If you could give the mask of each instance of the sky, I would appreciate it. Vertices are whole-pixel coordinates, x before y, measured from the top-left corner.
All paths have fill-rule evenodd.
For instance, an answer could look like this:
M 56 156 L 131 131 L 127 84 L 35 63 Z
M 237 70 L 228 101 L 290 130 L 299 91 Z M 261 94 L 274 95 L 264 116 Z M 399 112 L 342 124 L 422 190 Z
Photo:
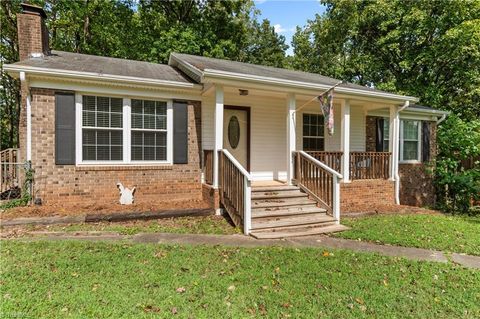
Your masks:
M 308 19 L 313 19 L 317 13 L 321 14 L 325 11 L 325 7 L 320 4 L 318 0 L 298 0 L 294 1 L 280 0 L 255 0 L 256 7 L 261 11 L 259 18 L 262 19 L 267 18 L 275 27 L 275 31 L 286 37 L 286 42 L 290 47 L 287 51 L 287 55 L 292 55 L 293 51 L 291 47 L 291 42 L 296 26 L 304 26 Z

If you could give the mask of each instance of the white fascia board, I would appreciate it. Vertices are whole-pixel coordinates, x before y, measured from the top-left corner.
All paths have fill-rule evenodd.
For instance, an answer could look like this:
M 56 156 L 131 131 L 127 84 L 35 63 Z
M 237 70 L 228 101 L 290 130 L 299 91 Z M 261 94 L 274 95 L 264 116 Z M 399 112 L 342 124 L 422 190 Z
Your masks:
M 171 53 L 169 57 L 168 65 L 176 67 L 179 65 L 183 66 L 194 74 L 200 79 L 203 79 L 203 72 L 198 69 L 189 63 L 182 60 L 177 57 L 176 57 L 174 53 Z
M 143 98 L 177 99 L 196 101 L 201 100 L 201 91 L 194 91 L 183 89 L 137 85 L 127 84 L 121 84 L 117 82 L 94 81 L 90 81 L 70 79 L 64 79 L 57 77 L 40 77 L 30 76 L 29 79 L 30 87 L 72 91 L 94 94 L 98 94 L 122 97 L 127 96 Z
M 304 82 L 296 81 L 267 77 L 228 72 L 209 69 L 205 69 L 203 72 L 203 78 L 202 83 L 213 81 L 214 83 L 216 79 L 228 79 L 240 81 L 249 81 L 277 86 L 306 89 L 318 91 L 319 90 L 326 90 L 331 88 L 333 86 Z M 374 91 L 367 91 L 350 88 L 340 87 L 336 87 L 335 92 L 353 95 L 366 96 L 375 97 L 404 102 L 405 101 L 416 102 L 420 99 L 414 97 Z
M 88 72 L 82 72 L 58 69 L 52 69 L 8 64 L 4 66 L 4 70 L 10 73 L 15 73 L 24 72 L 29 75 L 48 76 L 53 76 L 78 79 L 87 80 L 105 81 L 143 85 L 158 86 L 180 88 L 200 91 L 202 89 L 202 85 L 192 83 L 188 83 L 173 81 L 144 78 L 107 74 Z

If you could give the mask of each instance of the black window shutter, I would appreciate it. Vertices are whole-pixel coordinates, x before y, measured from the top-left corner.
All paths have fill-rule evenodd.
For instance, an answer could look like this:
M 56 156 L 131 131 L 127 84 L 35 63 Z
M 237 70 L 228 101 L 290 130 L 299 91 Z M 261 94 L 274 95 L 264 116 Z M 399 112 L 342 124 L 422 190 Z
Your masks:
M 60 165 L 75 165 L 75 95 L 71 92 L 56 92 L 55 97 L 55 164 Z
M 430 160 L 430 125 L 428 122 L 424 121 L 422 123 L 422 130 L 421 134 L 422 138 L 422 161 L 425 162 Z
M 382 118 L 377 118 L 376 121 L 376 151 L 379 152 L 383 152 L 384 136 L 383 127 L 384 129 L 384 119 Z
M 174 101 L 173 106 L 173 147 L 173 160 L 174 164 L 188 164 L 188 106 L 186 102 Z

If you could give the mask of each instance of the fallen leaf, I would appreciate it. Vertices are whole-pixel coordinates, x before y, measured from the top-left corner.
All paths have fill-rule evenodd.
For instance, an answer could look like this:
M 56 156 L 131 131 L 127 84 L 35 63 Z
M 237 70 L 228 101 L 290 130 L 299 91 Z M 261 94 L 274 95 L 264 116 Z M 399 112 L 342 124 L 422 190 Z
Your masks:
M 174 306 L 171 310 L 171 313 L 174 315 L 176 315 L 178 312 L 177 308 L 175 307 Z
M 155 312 L 157 313 L 161 311 L 162 310 L 158 307 L 153 305 L 148 305 L 143 308 L 144 312 Z
M 321 254 L 325 257 L 331 256 L 329 255 L 331 254 L 327 251 L 323 251 L 323 254 Z
M 187 290 L 183 287 L 180 287 L 176 289 L 176 292 L 179 293 L 183 293 Z
M 231 291 L 235 290 L 236 287 L 233 285 L 232 285 L 228 287 L 228 290 Z

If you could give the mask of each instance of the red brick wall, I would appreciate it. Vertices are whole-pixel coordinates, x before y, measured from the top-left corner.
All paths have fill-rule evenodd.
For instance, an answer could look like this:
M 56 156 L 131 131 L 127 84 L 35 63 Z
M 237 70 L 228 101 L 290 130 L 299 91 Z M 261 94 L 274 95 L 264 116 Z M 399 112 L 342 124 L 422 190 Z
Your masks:
M 363 212 L 367 210 L 371 210 L 376 206 L 380 207 L 394 204 L 394 182 L 389 180 L 377 179 L 373 179 L 371 180 L 355 180 L 348 183 L 341 183 L 341 198 L 340 196 L 341 213 L 346 213 Z
M 219 209 L 220 207 L 220 197 L 219 191 L 215 189 L 211 186 L 206 184 L 202 184 L 202 194 L 203 200 L 210 204 L 214 209 Z
M 55 93 L 52 89 L 31 89 L 32 95 L 32 163 L 35 172 L 35 181 L 34 188 L 35 196 L 41 198 L 44 203 L 75 203 L 79 201 L 96 201 L 117 202 L 119 198 L 116 182 L 120 181 L 126 187 L 136 186 L 135 202 L 187 199 L 202 200 L 200 156 L 201 122 L 201 107 L 200 102 L 190 102 L 188 108 L 188 153 L 189 159 L 188 164 L 180 164 L 160 166 L 141 166 L 77 167 L 73 165 L 55 165 Z
M 17 15 L 18 40 L 19 46 L 19 55 L 20 61 L 28 58 L 33 53 L 42 53 L 46 54 L 49 50 L 48 45 L 48 33 L 43 18 L 39 15 L 24 13 Z

